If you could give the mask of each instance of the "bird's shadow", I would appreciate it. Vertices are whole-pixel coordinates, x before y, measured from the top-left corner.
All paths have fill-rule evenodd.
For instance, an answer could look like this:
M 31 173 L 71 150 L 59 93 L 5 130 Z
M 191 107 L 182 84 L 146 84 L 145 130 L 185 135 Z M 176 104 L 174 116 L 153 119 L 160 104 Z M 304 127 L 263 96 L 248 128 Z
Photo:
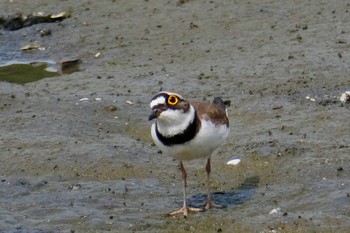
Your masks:
M 254 194 L 260 180 L 261 179 L 257 176 L 253 176 L 248 178 L 242 183 L 238 189 L 228 190 L 230 191 L 217 192 L 211 193 L 212 197 L 212 201 L 216 203 L 217 204 L 225 206 L 233 206 L 241 204 L 250 200 L 251 200 Z M 205 202 L 207 197 L 207 194 L 198 194 L 191 196 L 188 200 L 189 205 L 192 206 L 198 207 L 199 206 Z

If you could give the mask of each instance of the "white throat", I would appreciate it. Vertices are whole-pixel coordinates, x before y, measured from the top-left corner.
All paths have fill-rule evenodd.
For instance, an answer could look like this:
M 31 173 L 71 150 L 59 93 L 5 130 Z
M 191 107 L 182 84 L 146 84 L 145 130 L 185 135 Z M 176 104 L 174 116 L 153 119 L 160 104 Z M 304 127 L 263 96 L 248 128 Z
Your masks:
M 184 113 L 182 109 L 177 110 L 169 109 L 161 113 L 159 117 L 157 119 L 157 127 L 159 132 L 165 137 L 172 136 L 179 134 L 186 130 L 186 129 L 193 121 L 195 117 L 195 110 L 194 108 L 191 104 L 190 107 L 189 111 L 185 112 Z

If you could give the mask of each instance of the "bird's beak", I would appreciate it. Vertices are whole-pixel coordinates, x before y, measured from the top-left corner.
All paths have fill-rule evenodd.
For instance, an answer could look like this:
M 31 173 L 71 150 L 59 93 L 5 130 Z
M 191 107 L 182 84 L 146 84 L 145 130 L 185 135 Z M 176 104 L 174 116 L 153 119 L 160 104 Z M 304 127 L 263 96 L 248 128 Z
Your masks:
M 150 115 L 148 119 L 150 120 L 148 121 L 150 121 L 158 117 L 161 111 L 159 109 L 155 108 L 156 109 L 153 109 L 151 114 Z

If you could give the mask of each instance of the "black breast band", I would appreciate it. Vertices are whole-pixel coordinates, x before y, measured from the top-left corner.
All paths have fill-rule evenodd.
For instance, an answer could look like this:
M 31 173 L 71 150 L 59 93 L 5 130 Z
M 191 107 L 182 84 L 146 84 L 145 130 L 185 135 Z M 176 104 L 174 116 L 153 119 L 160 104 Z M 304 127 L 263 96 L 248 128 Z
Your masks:
M 196 112 L 195 115 L 194 119 L 184 131 L 179 134 L 173 135 L 175 136 L 166 137 L 161 134 L 158 130 L 158 127 L 156 123 L 156 134 L 159 140 L 166 146 L 171 146 L 175 145 L 182 144 L 189 141 L 194 138 L 199 129 L 200 125 L 200 123 L 197 117 Z M 196 127 L 199 126 L 198 128 Z

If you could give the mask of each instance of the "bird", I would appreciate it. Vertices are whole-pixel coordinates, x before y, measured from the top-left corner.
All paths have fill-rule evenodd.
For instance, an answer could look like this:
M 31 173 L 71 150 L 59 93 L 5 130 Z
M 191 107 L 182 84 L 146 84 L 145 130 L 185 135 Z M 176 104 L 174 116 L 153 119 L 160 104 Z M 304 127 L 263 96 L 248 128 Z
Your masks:
M 165 91 L 161 91 L 152 98 L 150 102 L 151 113 L 149 117 L 150 121 L 156 119 L 151 127 L 151 135 L 154 142 L 161 151 L 179 161 L 179 168 L 183 181 L 183 206 L 178 210 L 169 213 L 168 216 L 182 215 L 186 218 L 189 212 L 201 212 L 213 207 L 225 207 L 222 205 L 217 204 L 212 201 L 210 190 L 211 156 L 215 149 L 225 142 L 229 134 L 229 122 L 227 108 L 230 104 L 229 100 L 225 101 L 219 97 L 215 97 L 212 103 L 204 101 L 190 101 L 176 93 Z M 201 208 L 189 207 L 186 196 L 187 178 L 187 173 L 183 163 L 186 161 L 196 159 L 206 159 L 206 164 L 205 168 L 207 176 L 207 185 L 208 191 L 207 198 Z

